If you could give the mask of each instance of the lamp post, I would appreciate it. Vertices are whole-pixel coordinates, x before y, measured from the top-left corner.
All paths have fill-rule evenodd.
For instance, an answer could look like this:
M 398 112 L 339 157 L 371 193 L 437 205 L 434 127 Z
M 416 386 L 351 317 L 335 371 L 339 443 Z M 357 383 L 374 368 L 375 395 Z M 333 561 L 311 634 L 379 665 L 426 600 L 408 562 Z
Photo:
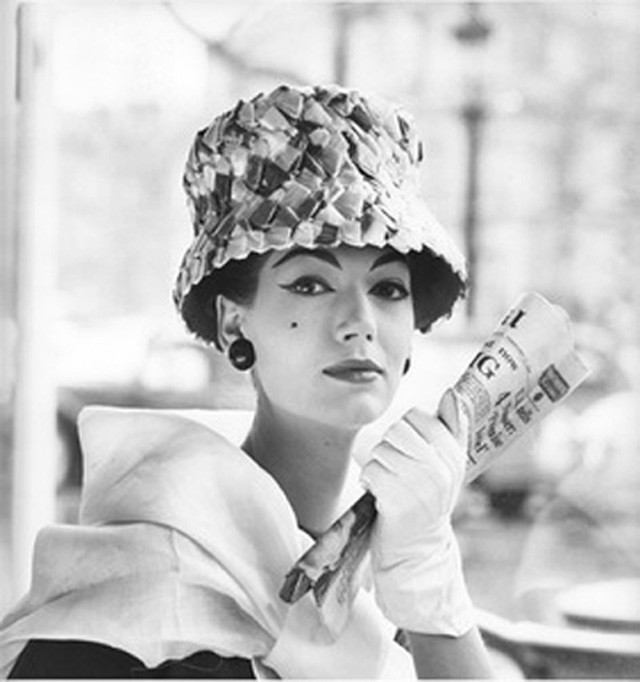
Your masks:
M 466 134 L 467 142 L 467 155 L 464 202 L 463 223 L 464 240 L 470 285 L 467 300 L 466 312 L 468 320 L 473 320 L 476 314 L 478 275 L 478 259 L 477 238 L 479 219 L 479 180 L 478 176 L 483 127 L 487 112 L 483 81 L 482 64 L 483 50 L 492 32 L 492 27 L 481 14 L 480 5 L 474 2 L 465 3 L 465 13 L 462 19 L 452 30 L 455 39 L 460 43 L 466 64 L 464 68 L 464 100 L 460 108 L 460 113 Z

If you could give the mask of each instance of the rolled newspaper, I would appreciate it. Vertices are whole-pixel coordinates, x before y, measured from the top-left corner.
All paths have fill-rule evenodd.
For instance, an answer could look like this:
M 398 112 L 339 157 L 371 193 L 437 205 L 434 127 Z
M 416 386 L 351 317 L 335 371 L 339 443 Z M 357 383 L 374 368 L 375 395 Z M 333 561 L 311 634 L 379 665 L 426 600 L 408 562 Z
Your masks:
M 589 371 L 575 351 L 570 321 L 565 311 L 536 293 L 526 293 L 518 299 L 483 345 L 455 384 L 444 393 L 436 414 L 449 429 L 456 433 L 459 412 L 457 402 L 468 423 L 467 461 L 465 482 L 469 483 L 481 473 L 514 442 L 564 400 L 588 375 Z M 338 631 L 345 622 L 358 585 L 357 575 L 362 568 L 376 514 L 374 496 L 367 492 L 317 540 L 313 546 L 299 559 L 286 576 L 280 595 L 285 602 L 294 603 L 311 589 L 327 626 Z
M 538 293 L 527 293 L 522 296 L 505 316 L 452 388 L 445 392 L 438 409 L 438 416 L 449 426 L 451 419 L 451 397 L 459 399 L 469 424 L 466 482 L 472 480 L 481 473 L 516 440 L 557 406 L 585 379 L 589 371 L 575 351 L 569 316 L 561 307 L 552 304 Z

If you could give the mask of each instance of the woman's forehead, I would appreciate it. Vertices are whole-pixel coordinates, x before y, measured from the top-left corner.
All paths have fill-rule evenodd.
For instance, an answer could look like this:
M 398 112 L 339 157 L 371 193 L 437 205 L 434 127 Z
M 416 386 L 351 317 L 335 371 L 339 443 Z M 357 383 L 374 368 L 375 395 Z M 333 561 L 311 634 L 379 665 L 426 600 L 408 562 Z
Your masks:
M 309 248 L 294 246 L 284 250 L 275 251 L 269 254 L 266 265 L 272 269 L 276 269 L 289 262 L 306 262 L 311 259 L 327 263 L 339 269 L 356 265 L 370 269 L 375 269 L 389 263 L 406 264 L 406 256 L 388 246 L 381 248 L 374 246 L 357 247 L 343 244 L 336 247 L 327 248 L 323 247 Z

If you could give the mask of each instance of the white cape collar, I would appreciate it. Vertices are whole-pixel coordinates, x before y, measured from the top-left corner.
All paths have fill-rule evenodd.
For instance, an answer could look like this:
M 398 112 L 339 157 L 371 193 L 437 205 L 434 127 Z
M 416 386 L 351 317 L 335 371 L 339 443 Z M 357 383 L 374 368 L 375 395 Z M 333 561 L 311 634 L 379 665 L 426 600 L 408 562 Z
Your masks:
M 88 408 L 81 415 L 80 430 L 85 458 L 85 481 L 79 526 L 55 526 L 42 530 L 36 544 L 32 590 L 0 626 L 0 673 L 7 673 L 27 640 L 34 638 L 93 639 L 131 652 L 152 668 L 167 659 L 183 657 L 202 649 L 259 660 L 282 676 L 304 678 L 414 676 L 410 658 L 392 640 L 395 628 L 382 617 L 368 592 L 360 590 L 346 628 L 337 636 L 325 622 L 309 594 L 291 607 L 277 597 L 285 573 L 312 542 L 297 526 L 293 511 L 277 482 L 226 438 L 211 428 L 214 423 L 238 443 L 251 415 L 222 413 Z

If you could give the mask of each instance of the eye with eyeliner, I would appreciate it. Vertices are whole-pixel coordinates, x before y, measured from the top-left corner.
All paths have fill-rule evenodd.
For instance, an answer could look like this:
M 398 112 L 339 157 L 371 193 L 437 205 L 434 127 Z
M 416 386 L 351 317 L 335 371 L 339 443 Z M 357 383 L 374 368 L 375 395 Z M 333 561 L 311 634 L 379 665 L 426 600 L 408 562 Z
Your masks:
M 312 297 L 328 293 L 335 292 L 335 288 L 328 284 L 326 280 L 317 276 L 306 275 L 295 278 L 292 282 L 278 285 L 283 289 L 293 294 Z M 399 301 L 404 300 L 410 296 L 410 292 L 408 288 L 402 280 L 390 279 L 383 279 L 373 285 L 369 290 L 370 294 L 378 298 L 389 301 Z
M 319 277 L 305 275 L 297 278 L 290 283 L 278 285 L 282 288 L 294 294 L 306 296 L 315 296 L 335 291 L 325 280 Z
M 394 279 L 385 279 L 378 282 L 370 288 L 370 293 L 377 297 L 391 301 L 399 301 L 404 300 L 410 296 L 410 291 L 403 281 Z

